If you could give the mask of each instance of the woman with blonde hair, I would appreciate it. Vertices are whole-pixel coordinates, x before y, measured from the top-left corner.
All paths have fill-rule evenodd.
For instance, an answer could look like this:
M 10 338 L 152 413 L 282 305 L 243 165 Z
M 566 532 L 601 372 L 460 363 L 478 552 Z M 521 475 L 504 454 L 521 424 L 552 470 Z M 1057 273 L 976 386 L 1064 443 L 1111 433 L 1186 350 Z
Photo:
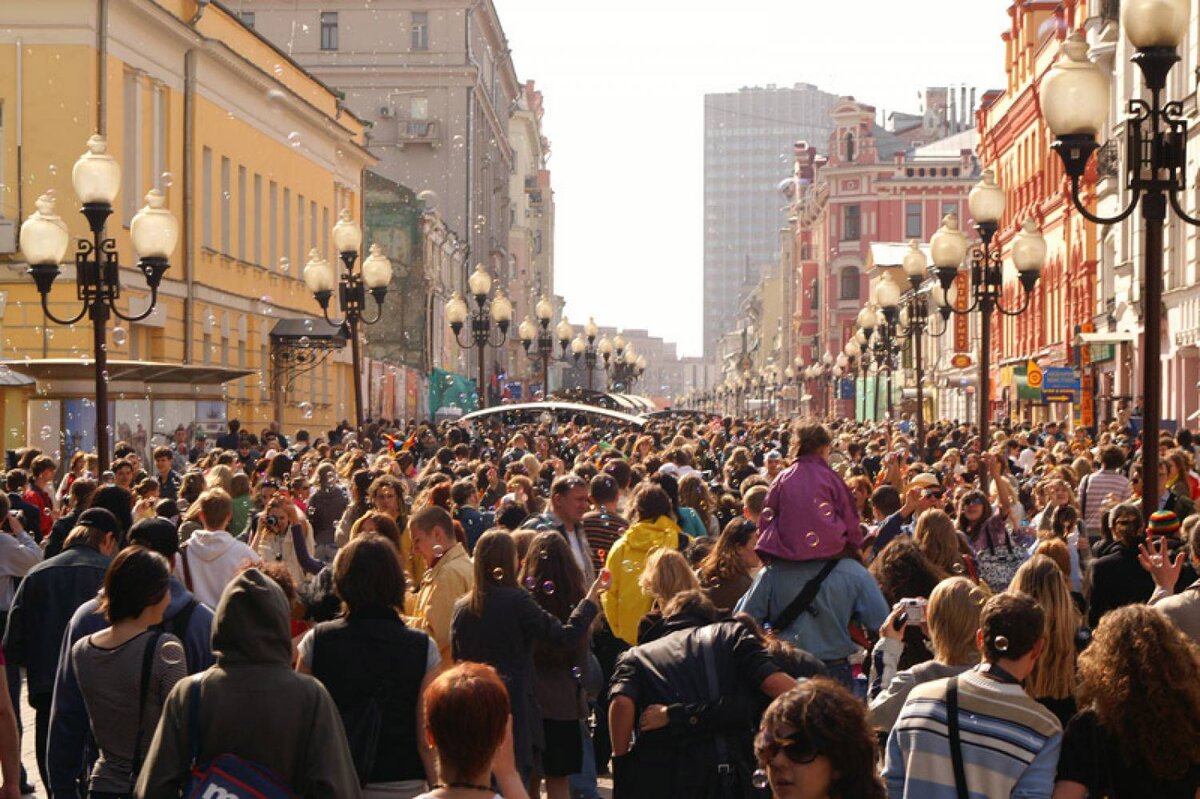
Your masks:
M 1071 596 L 1067 581 L 1058 565 L 1050 557 L 1035 555 L 1018 569 L 1009 587 L 1011 592 L 1024 592 L 1038 601 L 1045 613 L 1045 645 L 1024 684 L 1027 693 L 1054 714 L 1065 726 L 1077 710 L 1074 691 L 1077 644 L 1081 623 L 1081 617 Z
M 918 517 L 913 534 L 913 539 L 917 546 L 931 563 L 947 574 L 968 576 L 971 580 L 978 582 L 978 577 L 973 559 L 969 553 L 970 548 L 949 515 L 942 510 L 931 509 L 924 512 Z
M 871 660 L 872 677 L 868 693 L 870 719 L 878 729 L 888 731 L 893 726 L 911 690 L 918 684 L 963 673 L 980 661 L 976 640 L 982 606 L 987 597 L 985 590 L 965 577 L 951 577 L 941 582 L 934 588 L 924 609 L 925 621 L 916 623 L 907 615 L 913 612 L 902 607 L 896 607 L 880 629 L 880 638 L 873 650 Z M 896 671 L 903 648 L 903 633 L 906 626 L 917 626 L 927 631 L 934 654 L 933 658 L 901 671 Z
M 232 487 L 233 471 L 229 466 L 222 464 L 218 464 L 210 469 L 207 473 L 205 479 L 206 487 L 210 489 L 215 488 L 221 488 L 232 496 L 233 489 Z
M 657 639 L 667 632 L 659 626 L 663 619 L 662 612 L 672 598 L 683 591 L 700 589 L 700 584 L 686 557 L 676 549 L 659 548 L 650 554 L 637 583 L 641 592 L 652 600 L 651 608 L 638 623 L 637 640 L 638 645 Z

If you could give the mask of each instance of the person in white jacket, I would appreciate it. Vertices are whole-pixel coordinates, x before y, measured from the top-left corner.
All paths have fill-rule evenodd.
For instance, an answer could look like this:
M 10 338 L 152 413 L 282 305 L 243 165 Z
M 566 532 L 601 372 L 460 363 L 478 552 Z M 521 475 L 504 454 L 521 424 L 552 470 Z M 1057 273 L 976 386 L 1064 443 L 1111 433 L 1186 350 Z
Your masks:
M 181 546 L 176 558 L 175 573 L 182 577 L 186 586 L 198 600 L 211 607 L 216 607 L 225 587 L 244 564 L 258 564 L 262 558 L 251 547 L 230 535 L 226 528 L 232 516 L 232 498 L 223 488 L 210 488 L 198 497 L 199 513 L 204 529 L 195 531 Z

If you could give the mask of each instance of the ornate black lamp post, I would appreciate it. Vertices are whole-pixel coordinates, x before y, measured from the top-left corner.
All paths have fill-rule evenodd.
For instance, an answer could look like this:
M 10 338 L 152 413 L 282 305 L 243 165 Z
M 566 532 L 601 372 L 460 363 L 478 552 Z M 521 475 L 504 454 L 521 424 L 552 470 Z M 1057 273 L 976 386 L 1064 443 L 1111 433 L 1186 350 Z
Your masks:
M 985 451 L 990 447 L 989 423 L 990 413 L 991 324 L 994 311 L 1012 317 L 1025 313 L 1046 258 L 1046 242 L 1031 219 L 1027 220 L 1012 241 L 1011 256 L 1023 290 L 1023 299 L 1017 308 L 1005 308 L 1001 302 L 1003 283 L 1003 263 L 1000 250 L 991 246 L 1005 209 L 1005 197 L 991 170 L 985 170 L 981 180 L 969 193 L 968 203 L 982 242 L 972 246 L 959 228 L 957 216 L 952 214 L 946 216 L 941 227 L 930 240 L 932 269 L 944 292 L 949 292 L 969 255 L 972 302 L 963 310 L 950 306 L 951 313 L 966 314 L 978 310 L 980 322 L 978 424 L 981 444 Z M 987 477 L 985 473 L 981 479 L 981 488 L 987 489 Z
M 550 326 L 553 314 L 553 307 L 546 298 L 542 297 L 535 305 L 537 324 L 527 315 L 518 327 L 518 334 L 525 352 L 535 361 L 540 363 L 540 368 L 543 398 L 549 396 L 548 374 L 550 362 L 554 360 L 565 360 L 573 331 L 568 319 L 565 315 L 556 327 L 552 336 Z M 556 335 L 561 351 L 560 357 L 556 358 L 554 354 L 554 339 Z
M 372 244 L 368 255 L 362 262 L 360 271 L 355 270 L 362 241 L 362 229 L 351 217 L 349 210 L 343 209 L 332 231 L 335 246 L 345 270 L 339 274 L 314 248 L 303 271 L 303 279 L 321 308 L 324 318 L 332 325 L 346 328 L 351 345 L 356 424 L 360 430 L 365 421 L 362 385 L 361 343 L 359 333 L 360 325 L 376 324 L 382 316 L 382 307 L 392 276 L 392 265 L 378 244 Z M 330 304 L 336 284 L 339 294 L 339 302 L 344 318 L 339 321 L 330 316 Z M 375 303 L 375 315 L 368 317 L 366 295 L 369 291 Z
M 477 264 L 473 273 L 468 279 L 468 287 L 476 303 L 476 310 L 471 312 L 462 296 L 456 291 L 446 303 L 445 315 L 457 342 L 463 349 L 476 348 L 478 355 L 478 396 L 481 409 L 487 406 L 486 351 L 488 347 L 500 347 L 504 343 L 512 316 L 512 304 L 499 288 L 489 304 L 489 296 L 492 286 L 492 279 L 481 264 Z M 470 339 L 464 342 L 460 334 L 469 315 L 471 322 Z M 499 335 L 493 341 L 492 328 L 494 322 Z
M 1072 34 L 1065 43 L 1061 57 L 1043 80 L 1041 109 L 1056 140 L 1052 148 L 1060 157 L 1071 183 L 1072 202 L 1083 217 L 1099 225 L 1115 225 L 1141 207 L 1144 224 L 1142 307 L 1144 336 L 1142 355 L 1143 426 L 1142 430 L 1143 496 L 1154 498 L 1155 508 L 1160 495 L 1158 442 L 1161 414 L 1161 361 L 1164 230 L 1168 203 L 1178 217 L 1191 226 L 1200 226 L 1200 220 L 1186 214 L 1180 199 L 1186 188 L 1188 126 L 1184 114 L 1184 101 L 1166 101 L 1163 95 L 1167 77 L 1180 58 L 1176 50 L 1190 26 L 1191 0 L 1122 0 L 1121 25 L 1130 44 L 1138 51 L 1130 60 L 1140 68 L 1150 99 L 1130 98 L 1124 123 L 1127 146 L 1125 160 L 1126 185 L 1131 194 L 1129 205 L 1114 217 L 1101 217 L 1091 212 L 1080 198 L 1080 183 L 1092 154 L 1098 149 L 1097 133 L 1106 125 L 1110 100 L 1110 76 L 1087 59 L 1087 45 L 1081 34 Z
M 585 368 L 587 376 L 587 388 L 589 392 L 594 390 L 594 373 L 597 363 L 598 352 L 596 344 L 599 329 L 593 319 L 589 318 L 582 335 L 576 335 L 570 346 L 571 352 L 576 364 L 583 358 Z
M 178 240 L 178 222 L 167 209 L 162 194 L 152 189 L 146 196 L 146 205 L 132 219 L 130 229 L 133 247 L 150 292 L 150 301 L 141 313 L 130 317 L 120 312 L 117 302 L 121 293 L 120 272 L 115 239 L 104 237 L 104 228 L 121 185 L 120 165 L 106 152 L 106 140 L 97 134 L 88 139 L 88 149 L 73 166 L 72 181 L 93 238 L 78 240 L 75 245 L 76 298 L 84 304 L 77 315 L 62 320 L 49 310 L 49 295 L 71 239 L 64 221 L 55 214 L 53 197 L 42 195 L 36 202 L 36 210 L 20 227 L 20 245 L 37 288 L 45 317 L 61 325 L 72 325 L 88 315 L 93 327 L 94 379 L 96 418 L 96 444 L 100 471 L 107 471 L 109 460 L 108 384 L 106 326 L 111 314 L 130 323 L 147 318 L 156 308 L 158 289 Z

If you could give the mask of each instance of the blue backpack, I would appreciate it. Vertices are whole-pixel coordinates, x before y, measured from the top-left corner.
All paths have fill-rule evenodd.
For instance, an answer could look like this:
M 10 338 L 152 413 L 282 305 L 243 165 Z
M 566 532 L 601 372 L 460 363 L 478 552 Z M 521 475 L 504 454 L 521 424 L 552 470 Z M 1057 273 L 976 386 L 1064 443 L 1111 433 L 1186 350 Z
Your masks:
M 200 710 L 200 679 L 193 679 L 189 689 L 189 731 L 191 751 L 191 774 L 183 792 L 185 799 L 299 799 L 299 795 L 274 771 L 260 764 L 229 753 L 220 754 L 202 766 L 198 763 L 200 736 L 199 714 Z

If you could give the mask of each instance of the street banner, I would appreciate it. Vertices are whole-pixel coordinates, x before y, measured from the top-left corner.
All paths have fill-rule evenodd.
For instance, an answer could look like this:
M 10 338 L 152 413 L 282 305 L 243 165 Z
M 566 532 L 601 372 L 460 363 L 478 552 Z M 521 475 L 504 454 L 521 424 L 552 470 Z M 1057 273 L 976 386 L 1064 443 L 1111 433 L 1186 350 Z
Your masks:
M 1082 426 L 1089 428 L 1095 428 L 1094 387 L 1091 373 L 1082 376 L 1081 385 L 1081 391 L 1079 403 L 1080 407 L 1080 422 Z
M 971 349 L 970 342 L 969 314 L 966 313 L 970 305 L 970 288 L 968 276 L 965 271 L 960 271 L 956 277 L 953 289 L 955 293 L 954 306 L 958 312 L 954 316 L 954 352 L 959 353 L 969 353 Z M 985 341 L 982 346 L 990 346 Z

